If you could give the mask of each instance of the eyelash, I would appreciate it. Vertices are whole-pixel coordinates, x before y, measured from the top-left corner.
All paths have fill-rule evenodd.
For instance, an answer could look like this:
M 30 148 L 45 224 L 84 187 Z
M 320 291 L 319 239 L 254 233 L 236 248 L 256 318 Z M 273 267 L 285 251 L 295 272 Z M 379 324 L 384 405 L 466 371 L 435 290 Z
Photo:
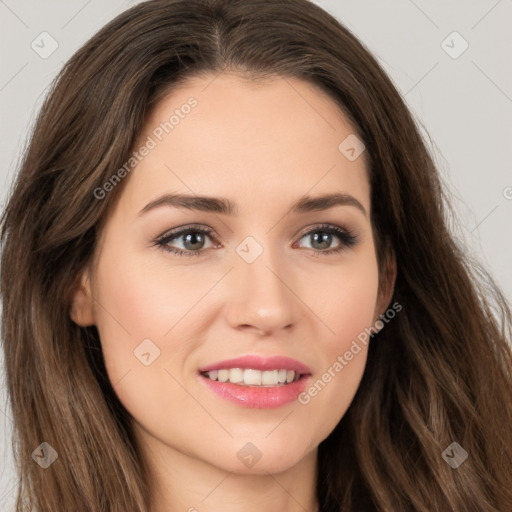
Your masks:
M 210 249 L 201 249 L 197 251 L 184 250 L 170 247 L 168 243 L 190 233 L 200 233 L 210 235 L 214 232 L 212 229 L 199 226 L 197 227 L 189 227 L 169 232 L 155 240 L 154 244 L 163 250 L 181 256 L 198 256 Z M 315 232 L 320 232 L 337 235 L 341 242 L 338 248 L 326 250 L 311 249 L 316 253 L 324 255 L 332 255 L 348 249 L 354 246 L 358 241 L 358 237 L 348 230 L 339 227 L 334 225 L 322 224 L 308 231 L 300 236 L 299 240 Z

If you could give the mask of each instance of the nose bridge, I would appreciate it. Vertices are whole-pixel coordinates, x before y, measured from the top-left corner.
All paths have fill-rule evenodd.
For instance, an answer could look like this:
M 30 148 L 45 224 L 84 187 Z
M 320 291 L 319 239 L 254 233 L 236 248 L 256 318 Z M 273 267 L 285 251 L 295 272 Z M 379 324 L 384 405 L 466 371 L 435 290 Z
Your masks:
M 231 281 L 229 317 L 231 324 L 241 326 L 251 326 L 267 332 L 285 327 L 295 322 L 298 314 L 298 304 L 293 292 L 292 274 L 286 264 L 280 247 L 270 247 L 271 237 L 267 236 L 262 240 L 249 236 L 236 247 L 235 254 L 234 270 L 231 276 Z

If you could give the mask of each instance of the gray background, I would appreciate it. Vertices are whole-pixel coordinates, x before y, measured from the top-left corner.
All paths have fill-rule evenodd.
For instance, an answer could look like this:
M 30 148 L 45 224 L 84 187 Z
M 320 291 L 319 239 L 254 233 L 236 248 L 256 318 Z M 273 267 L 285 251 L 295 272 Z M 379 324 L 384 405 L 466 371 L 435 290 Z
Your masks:
M 502 286 L 508 298 L 512 298 L 512 171 L 512 0 L 435 1 L 417 0 L 316 0 L 318 4 L 333 14 L 359 37 L 377 57 L 403 96 L 433 142 L 429 143 L 461 221 L 456 236 L 467 244 L 474 257 L 483 262 Z M 113 0 L 66 1 L 0 0 L 0 36 L 1 40 L 0 103 L 2 119 L 0 139 L 0 202 L 3 207 L 28 130 L 32 124 L 48 86 L 65 61 L 105 23 L 136 2 Z M 11 451 L 11 420 L 2 379 L 0 387 L 0 507 L 2 511 L 12 509 L 15 483 Z M 50 50 L 52 41 L 41 32 L 48 32 L 59 46 L 49 57 L 43 58 L 31 47 L 32 43 L 41 52 Z

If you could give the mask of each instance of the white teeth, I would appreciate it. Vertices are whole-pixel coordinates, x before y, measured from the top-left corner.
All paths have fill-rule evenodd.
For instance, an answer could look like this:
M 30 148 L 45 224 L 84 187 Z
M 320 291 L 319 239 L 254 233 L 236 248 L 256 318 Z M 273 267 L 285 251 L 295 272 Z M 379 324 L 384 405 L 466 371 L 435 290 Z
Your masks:
M 252 369 L 247 369 L 234 368 L 230 369 L 226 369 L 212 370 L 204 374 L 212 380 L 217 380 L 220 382 L 229 382 L 247 386 L 262 386 L 260 387 L 278 386 L 290 383 L 297 380 L 301 376 L 292 370 L 279 369 L 263 371 Z
M 258 385 L 258 386 L 262 384 L 262 372 L 258 370 L 246 369 L 244 371 L 244 384 L 249 385 Z
M 229 370 L 224 369 L 220 369 L 219 371 L 218 369 L 218 381 L 221 382 L 227 382 L 229 379 Z
M 240 383 L 244 381 L 244 370 L 239 368 L 229 369 L 229 381 L 232 383 Z
M 261 384 L 266 385 L 275 385 L 279 382 L 278 379 L 278 370 L 271 370 L 273 371 L 268 371 L 262 372 L 261 379 Z

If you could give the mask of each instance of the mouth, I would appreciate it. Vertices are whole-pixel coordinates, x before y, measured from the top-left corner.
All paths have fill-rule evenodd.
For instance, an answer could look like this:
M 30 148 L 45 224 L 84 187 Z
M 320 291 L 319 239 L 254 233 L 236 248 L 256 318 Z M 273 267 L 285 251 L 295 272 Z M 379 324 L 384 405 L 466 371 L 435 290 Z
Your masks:
M 288 386 L 295 383 L 307 376 L 311 375 L 311 371 L 307 366 L 295 359 L 280 355 L 268 356 L 251 354 L 217 362 L 198 369 L 200 375 L 214 382 L 233 384 L 240 386 L 253 387 L 274 387 Z
M 262 370 L 247 368 L 225 368 L 199 372 L 202 376 L 211 380 L 226 383 L 236 384 L 240 386 L 255 387 L 279 387 L 288 385 L 296 382 L 310 374 L 292 370 L 284 369 Z
M 246 357 L 245 361 L 249 366 L 243 367 L 230 365 L 217 365 L 213 368 L 203 368 L 198 371 L 198 377 L 204 386 L 219 397 L 240 407 L 256 409 L 272 409 L 284 406 L 295 401 L 300 393 L 304 391 L 312 377 L 307 368 L 302 365 L 294 363 L 295 369 L 281 368 L 284 359 L 280 359 L 280 364 L 273 368 L 268 366 L 268 359 L 263 365 L 265 369 L 250 367 Z

